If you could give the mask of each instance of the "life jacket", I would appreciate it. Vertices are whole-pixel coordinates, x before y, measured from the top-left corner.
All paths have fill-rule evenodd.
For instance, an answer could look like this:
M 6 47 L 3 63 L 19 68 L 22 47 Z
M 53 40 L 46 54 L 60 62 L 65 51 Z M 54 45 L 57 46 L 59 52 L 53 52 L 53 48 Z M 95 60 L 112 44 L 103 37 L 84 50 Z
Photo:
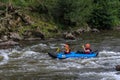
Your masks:
M 66 48 L 65 51 L 66 54 L 70 53 L 70 48 Z
M 92 50 L 89 48 L 85 48 L 85 49 L 84 53 L 89 54 Z

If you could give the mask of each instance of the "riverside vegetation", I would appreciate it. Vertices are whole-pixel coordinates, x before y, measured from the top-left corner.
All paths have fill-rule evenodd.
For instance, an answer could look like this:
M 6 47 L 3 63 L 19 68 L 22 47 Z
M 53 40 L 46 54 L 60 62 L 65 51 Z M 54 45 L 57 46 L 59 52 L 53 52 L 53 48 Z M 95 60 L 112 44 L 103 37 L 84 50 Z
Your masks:
M 0 0 L 0 41 L 3 41 L 11 39 L 14 40 L 26 40 L 43 39 L 51 37 L 55 37 L 63 35 L 62 32 L 72 31 L 67 33 L 67 34 L 71 36 L 70 39 L 74 39 L 74 34 L 78 34 L 82 32 L 93 30 L 100 32 L 97 30 L 102 30 L 119 29 L 120 21 L 120 1 L 118 0 L 75 0 L 77 1 L 71 0 Z M 71 32 L 74 31 L 76 32 Z

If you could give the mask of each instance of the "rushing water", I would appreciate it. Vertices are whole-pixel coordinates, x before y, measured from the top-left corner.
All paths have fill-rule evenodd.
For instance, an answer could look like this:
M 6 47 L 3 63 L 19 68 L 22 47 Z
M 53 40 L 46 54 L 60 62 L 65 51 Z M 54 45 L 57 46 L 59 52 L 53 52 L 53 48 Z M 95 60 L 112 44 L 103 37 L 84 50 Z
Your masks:
M 7 50 L 1 49 L 0 52 L 0 56 L 1 56 L 5 57 L 0 62 L 0 80 L 120 80 L 120 72 L 115 70 L 115 66 L 120 64 L 120 32 L 115 32 L 109 31 L 111 32 L 95 33 L 91 34 L 87 33 L 83 35 L 82 33 L 77 40 L 55 40 L 47 41 L 27 42 L 23 42 L 22 47 L 18 46 L 16 46 L 15 48 L 9 49 L 5 49 Z M 95 58 L 83 59 L 78 58 L 74 59 L 65 59 L 61 60 L 57 59 L 53 59 L 47 55 L 47 52 L 51 51 L 56 51 L 57 46 L 58 47 L 62 50 L 63 48 L 63 44 L 67 42 L 68 43 L 69 43 L 73 51 L 80 50 L 82 50 L 81 45 L 82 45 L 88 42 L 91 43 L 92 49 L 95 50 L 99 50 L 99 54 L 98 57 Z

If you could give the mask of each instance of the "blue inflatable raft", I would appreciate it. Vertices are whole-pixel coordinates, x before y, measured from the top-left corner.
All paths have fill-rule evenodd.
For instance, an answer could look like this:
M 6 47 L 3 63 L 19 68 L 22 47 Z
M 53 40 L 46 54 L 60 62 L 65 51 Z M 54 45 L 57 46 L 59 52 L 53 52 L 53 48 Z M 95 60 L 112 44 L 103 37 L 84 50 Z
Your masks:
M 64 54 L 64 52 L 54 53 L 48 53 L 49 56 L 53 58 L 63 59 L 70 58 L 90 58 L 97 57 L 97 56 L 99 52 L 97 51 L 92 52 L 88 54 L 83 53 L 83 52 L 78 51 L 76 52 L 72 51 L 68 54 Z

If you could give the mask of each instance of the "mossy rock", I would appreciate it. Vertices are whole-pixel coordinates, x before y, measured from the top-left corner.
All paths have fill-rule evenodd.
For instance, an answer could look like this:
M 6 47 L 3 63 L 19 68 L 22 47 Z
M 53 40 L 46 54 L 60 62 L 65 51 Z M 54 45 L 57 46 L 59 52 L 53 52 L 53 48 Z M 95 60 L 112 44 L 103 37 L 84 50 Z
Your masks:
M 1 61 L 5 58 L 3 56 L 0 56 L 0 61 Z
M 13 52 L 13 53 L 8 56 L 12 58 L 17 58 L 21 56 L 22 53 Z

